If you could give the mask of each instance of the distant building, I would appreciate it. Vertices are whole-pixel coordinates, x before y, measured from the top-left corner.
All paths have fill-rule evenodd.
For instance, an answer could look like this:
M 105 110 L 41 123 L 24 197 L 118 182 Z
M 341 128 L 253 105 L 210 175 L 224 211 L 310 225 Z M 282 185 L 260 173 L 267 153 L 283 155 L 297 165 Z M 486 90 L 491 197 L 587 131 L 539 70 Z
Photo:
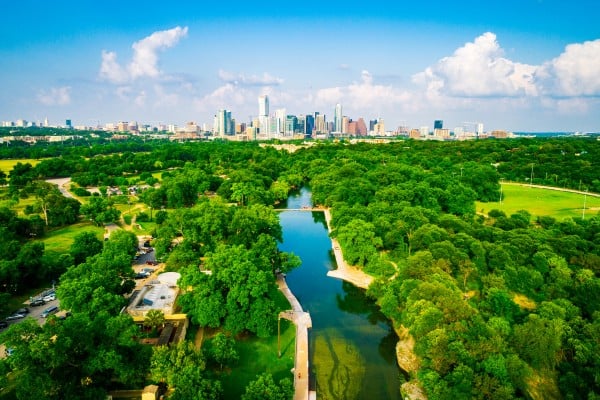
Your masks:
M 337 103 L 335 107 L 334 118 L 334 124 L 333 131 L 338 132 L 343 132 L 343 125 L 342 127 L 343 121 L 342 108 L 341 104 Z
M 434 123 L 434 133 L 436 129 L 443 129 L 443 120 L 435 120 Z
M 368 134 L 368 131 L 364 120 L 361 116 L 356 123 L 356 135 L 365 136 Z
M 73 128 L 71 119 L 67 119 L 65 122 L 65 126 L 67 129 L 71 129 Z

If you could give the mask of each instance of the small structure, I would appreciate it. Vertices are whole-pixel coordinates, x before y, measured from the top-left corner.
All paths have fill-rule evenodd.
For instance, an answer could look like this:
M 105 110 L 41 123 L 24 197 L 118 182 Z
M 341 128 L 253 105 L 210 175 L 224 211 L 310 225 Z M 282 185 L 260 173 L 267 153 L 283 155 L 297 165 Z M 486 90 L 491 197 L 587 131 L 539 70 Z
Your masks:
M 141 325 L 143 324 L 147 313 L 151 310 L 160 310 L 163 314 L 165 318 L 165 324 L 160 337 L 156 344 L 159 345 L 165 345 L 174 342 L 178 342 L 184 339 L 188 325 L 187 315 L 176 313 L 176 300 L 180 290 L 177 284 L 181 274 L 174 272 L 167 272 L 158 275 L 156 279 L 149 282 L 140 289 L 134 291 L 131 296 L 126 312 L 133 317 L 134 321 Z

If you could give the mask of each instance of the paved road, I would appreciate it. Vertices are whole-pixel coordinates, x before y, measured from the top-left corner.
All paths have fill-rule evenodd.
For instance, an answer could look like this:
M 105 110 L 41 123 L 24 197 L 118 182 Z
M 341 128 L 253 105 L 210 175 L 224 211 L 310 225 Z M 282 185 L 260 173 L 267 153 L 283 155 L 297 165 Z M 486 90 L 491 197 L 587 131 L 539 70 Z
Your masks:
M 65 197 L 74 198 L 74 196 L 66 189 L 71 180 L 70 176 L 69 178 L 63 178 L 51 179 L 45 180 L 48 182 L 57 185 L 59 190 Z

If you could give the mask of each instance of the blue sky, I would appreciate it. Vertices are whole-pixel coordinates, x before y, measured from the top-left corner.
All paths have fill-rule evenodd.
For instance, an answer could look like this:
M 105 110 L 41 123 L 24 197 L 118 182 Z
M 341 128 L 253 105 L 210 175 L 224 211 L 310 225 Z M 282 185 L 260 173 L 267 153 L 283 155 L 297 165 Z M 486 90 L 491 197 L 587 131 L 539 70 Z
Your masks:
M 432 127 L 434 119 L 443 119 L 447 128 L 462 126 L 464 122 L 483 122 L 486 130 L 501 129 L 516 131 L 600 131 L 600 2 L 544 0 L 389 2 L 320 1 L 286 2 L 242 2 L 62 1 L 46 2 L 26 0 L 2 5 L 4 17 L 0 27 L 0 121 L 22 119 L 60 124 L 71 118 L 76 125 L 124 121 L 183 124 L 188 121 L 212 124 L 212 116 L 221 108 L 229 109 L 238 121 L 246 121 L 258 112 L 257 96 L 268 93 L 272 111 L 284 107 L 290 115 L 321 111 L 331 119 L 336 102 L 343 105 L 344 114 L 352 118 L 384 118 L 388 130 L 400 125 Z

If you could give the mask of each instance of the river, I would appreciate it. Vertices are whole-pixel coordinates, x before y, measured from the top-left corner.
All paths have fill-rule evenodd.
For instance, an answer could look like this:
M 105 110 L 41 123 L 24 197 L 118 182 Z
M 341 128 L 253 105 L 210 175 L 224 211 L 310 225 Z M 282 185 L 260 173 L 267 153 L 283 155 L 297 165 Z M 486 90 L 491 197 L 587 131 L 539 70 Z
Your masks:
M 306 311 L 310 312 L 313 326 L 309 333 L 309 340 L 311 375 L 311 389 L 316 388 L 318 400 L 359 399 L 400 399 L 400 371 L 396 363 L 395 346 L 397 339 L 391 325 L 372 300 L 367 298 L 364 291 L 350 284 L 326 275 L 328 271 L 336 268 L 323 212 L 286 211 L 279 214 L 283 231 L 283 241 L 280 245 L 281 250 L 295 253 L 302 259 L 302 265 L 287 275 L 287 283 Z M 297 209 L 311 206 L 311 192 L 304 187 L 300 192 L 288 198 L 287 208 Z

